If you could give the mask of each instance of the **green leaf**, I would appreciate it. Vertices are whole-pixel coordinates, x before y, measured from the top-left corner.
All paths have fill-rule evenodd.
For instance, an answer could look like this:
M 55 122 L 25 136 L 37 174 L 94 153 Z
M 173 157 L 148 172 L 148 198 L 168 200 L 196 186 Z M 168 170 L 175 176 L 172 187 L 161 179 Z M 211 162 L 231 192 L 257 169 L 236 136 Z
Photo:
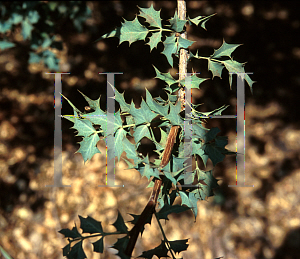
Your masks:
M 175 11 L 174 17 L 172 17 L 169 21 L 171 25 L 171 29 L 175 30 L 174 31 L 179 33 L 182 32 L 187 21 L 188 20 L 182 20 L 178 18 L 177 11 Z
M 153 65 L 154 68 L 156 73 L 156 77 L 154 77 L 160 79 L 168 84 L 168 86 L 170 86 L 178 82 L 178 80 L 176 80 L 171 76 L 170 72 L 166 73 L 163 73 L 161 72 Z
M 182 38 L 181 36 L 177 37 L 176 37 L 174 33 L 172 35 L 167 37 L 165 41 L 163 42 L 164 46 L 164 49 L 162 53 L 163 54 L 165 55 L 170 65 L 173 67 L 173 59 L 172 54 L 178 54 L 180 49 L 182 48 L 186 49 L 194 43 L 194 41 L 192 41 Z
M 197 25 L 198 26 L 200 22 L 202 28 L 206 30 L 205 24 L 211 17 L 215 15 L 216 14 L 211 14 L 213 15 L 205 16 L 198 16 L 194 18 L 190 19 L 192 18 L 188 18 L 188 21 L 189 19 L 190 23 L 193 23 Z
M 146 137 L 151 140 L 152 138 L 150 134 L 149 128 L 148 125 L 140 125 L 135 128 L 135 131 L 133 135 L 135 140 L 135 144 L 136 143 L 140 142 L 141 139 L 145 137 Z
M 126 226 L 123 218 L 119 211 L 118 210 L 118 215 L 116 221 L 112 224 L 117 230 L 118 231 L 122 233 L 127 234 L 128 232 L 127 226 Z
M 145 251 L 137 258 L 141 258 L 152 259 L 152 258 L 155 254 L 158 258 L 165 257 L 169 257 L 168 254 L 168 250 L 166 246 L 164 241 L 161 241 L 161 244 L 153 249 L 146 251 Z
M 194 43 L 195 41 L 188 40 L 183 38 L 180 35 L 178 38 L 178 44 L 177 44 L 178 46 L 176 54 L 178 53 L 179 49 L 183 48 L 186 49 Z
M 158 213 L 156 213 L 159 219 L 162 219 L 169 220 L 167 216 L 172 213 L 180 213 L 189 210 L 189 209 L 190 208 L 179 205 L 169 205 L 167 202 Z
M 81 223 L 80 227 L 83 231 L 83 233 L 91 233 L 89 234 L 99 233 L 103 234 L 103 230 L 101 224 L 102 223 L 98 221 L 89 216 L 86 218 L 84 218 L 79 215 L 80 223 Z
M 83 259 L 87 258 L 86 254 L 84 252 L 82 245 L 82 241 L 81 241 L 77 243 L 72 247 L 70 252 L 68 253 L 67 258 L 70 259 Z
M 150 24 L 150 26 L 161 28 L 162 28 L 161 20 L 163 20 L 160 17 L 160 11 L 156 11 L 153 7 L 153 4 L 150 4 L 152 5 L 148 8 L 143 8 L 139 7 L 140 11 L 139 17 L 140 16 L 146 19 L 146 22 Z
M 168 61 L 172 68 L 173 66 L 173 59 L 172 54 L 174 54 L 178 52 L 178 47 L 176 43 L 176 39 L 175 34 L 174 34 L 170 36 L 166 38 L 167 39 L 163 42 L 164 46 L 164 49 L 162 53 L 163 54 L 165 55 Z
M 27 18 L 22 22 L 22 33 L 21 33 L 23 37 L 24 40 L 31 39 L 31 33 L 33 29 L 33 27 Z
M 40 17 L 39 13 L 37 12 L 39 11 L 34 10 L 30 10 L 28 14 L 28 19 L 31 24 L 37 23 Z
M 218 49 L 214 51 L 213 55 L 211 55 L 211 58 L 230 57 L 231 59 L 231 55 L 234 50 L 238 47 L 242 45 L 243 44 L 230 44 L 226 43 L 223 39 L 223 43 L 222 46 Z
M 149 42 L 145 44 L 148 44 L 150 47 L 150 51 L 152 51 L 154 47 L 155 49 L 160 41 L 161 43 L 162 31 L 157 31 L 159 32 L 152 32 L 151 38 L 150 36 L 149 38 Z
M 4 22 L 0 22 L 0 33 L 5 33 L 11 29 L 12 25 L 12 24 L 10 20 Z
M 149 108 L 153 111 L 160 115 L 165 116 L 168 114 L 169 104 L 165 105 L 161 105 L 154 100 L 151 95 L 149 91 L 146 88 L 146 102 Z M 158 69 L 156 72 L 158 71 L 159 73 Z
M 78 119 L 78 114 L 77 116 L 76 110 L 74 115 L 75 119 L 75 122 L 73 127 L 72 128 L 77 130 L 78 132 L 79 133 L 75 136 L 80 136 L 87 137 L 91 135 L 96 133 L 97 132 L 93 126 L 92 122 L 88 120 L 83 119 Z
M 129 239 L 128 235 L 125 236 L 121 238 L 118 238 L 117 242 L 111 247 L 118 250 L 118 253 L 115 255 L 117 255 L 122 259 L 130 259 L 130 257 L 126 255 L 125 256 L 125 252 L 124 254 L 126 248 L 129 241 Z
M 170 104 L 170 111 L 168 115 L 164 117 L 166 117 L 171 122 L 172 126 L 179 125 L 181 126 L 183 124 L 183 120 L 179 114 L 181 111 L 181 103 L 179 102 L 178 101 L 176 105 Z
M 15 44 L 11 42 L 5 41 L 0 41 L 0 50 L 2 50 L 16 46 L 15 45 Z
M 124 142 L 123 141 L 126 137 L 127 132 L 122 128 L 120 128 L 116 131 L 114 140 L 115 150 L 115 154 L 118 158 L 118 161 L 120 161 L 121 154 L 122 154 L 124 150 L 126 150 L 122 144 L 121 145 L 119 144 Z M 110 150 L 110 148 L 107 149 Z
M 217 62 L 213 60 L 212 61 L 209 57 L 208 62 L 208 70 L 212 72 L 213 78 L 216 76 L 222 78 L 221 75 L 222 75 L 222 71 L 224 67 L 224 66 L 221 62 Z
M 179 253 L 183 251 L 187 250 L 187 249 L 189 245 L 190 244 L 186 244 L 188 241 L 188 239 L 183 239 L 185 240 L 181 240 L 169 241 L 169 243 L 171 248 L 175 253 Z
M 65 236 L 66 237 L 71 238 L 75 239 L 73 238 L 81 237 L 81 236 L 78 231 L 76 227 L 76 226 L 71 229 L 73 230 L 67 229 L 62 229 L 59 231 L 57 231 Z
M 115 89 L 115 99 L 119 104 L 121 108 L 122 112 L 129 112 L 130 110 L 130 105 L 127 103 L 126 102 L 124 98 L 124 93 L 120 94 L 122 93 L 119 93 L 117 89 Z
M 122 42 L 127 41 L 129 42 L 129 46 L 134 42 L 140 40 L 145 40 L 146 37 L 148 33 L 149 32 L 147 28 L 142 25 L 141 25 L 136 16 L 134 20 L 132 21 L 128 21 L 124 19 L 124 23 L 122 23 L 121 27 L 119 27 L 109 33 L 106 34 L 99 38 L 98 40 L 111 37 L 117 37 L 120 39 L 119 44 L 119 46 Z
M 93 248 L 93 250 L 94 252 L 103 253 L 104 249 L 103 237 L 102 236 L 99 240 L 93 243 L 92 242 Z
M 11 20 L 12 24 L 16 24 L 20 23 L 23 19 L 23 15 L 17 13 L 13 13 L 11 16 Z
M 141 107 L 141 108 L 136 109 L 134 104 L 133 101 L 131 103 L 130 112 L 134 119 L 136 125 L 147 123 L 149 123 L 158 115 L 151 111 L 149 107 L 144 100 L 142 100 Z
M 83 139 L 80 143 L 80 147 L 78 151 L 75 153 L 81 153 L 83 157 L 84 161 L 84 163 L 88 160 L 90 160 L 95 154 L 100 153 L 101 153 L 97 147 L 97 144 L 100 139 L 97 133 L 96 133 L 84 138 Z
M 210 78 L 201 78 L 197 77 L 195 74 L 191 76 L 191 88 L 195 88 L 199 89 L 199 85 L 205 81 L 209 79 Z M 180 84 L 184 86 L 186 86 L 186 78 L 185 78 L 181 80 L 180 79 Z

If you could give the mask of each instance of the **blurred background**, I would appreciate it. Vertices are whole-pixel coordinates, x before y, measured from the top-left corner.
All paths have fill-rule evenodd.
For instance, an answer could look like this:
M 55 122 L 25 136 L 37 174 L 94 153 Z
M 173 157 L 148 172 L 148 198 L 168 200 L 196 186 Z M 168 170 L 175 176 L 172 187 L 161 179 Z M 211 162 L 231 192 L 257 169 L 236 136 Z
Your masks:
M 101 222 L 105 231 L 115 231 L 111 224 L 116 220 L 118 208 L 126 222 L 133 218 L 126 213 L 141 214 L 151 191 L 144 176 L 142 180 L 138 171 L 126 170 L 126 163 L 120 162 L 116 167 L 116 184 L 125 184 L 124 188 L 97 187 L 105 182 L 105 142 L 99 144 L 100 154 L 95 155 L 92 160 L 84 165 L 81 154 L 75 154 L 79 147 L 80 137 L 75 137 L 71 122 L 62 119 L 63 149 L 63 184 L 72 186 L 63 188 L 49 188 L 44 186 L 53 184 L 54 166 L 54 76 L 45 72 L 71 72 L 62 76 L 62 93 L 82 112 L 87 104 L 78 89 L 93 100 L 101 97 L 101 108 L 105 110 L 106 94 L 106 77 L 98 75 L 99 72 L 124 72 L 116 77 L 115 85 L 119 92 L 125 92 L 125 100 L 129 103 L 132 99 L 138 106 L 145 94 L 145 86 L 154 97 L 166 97 L 162 82 L 156 79 L 152 63 L 162 72 L 170 72 L 175 78 L 178 71 L 170 68 L 160 45 L 150 53 L 150 48 L 143 41 L 135 42 L 129 48 L 127 41 L 118 46 L 118 38 L 112 38 L 95 42 L 102 35 L 121 25 L 123 16 L 126 20 L 133 20 L 139 11 L 138 7 L 150 7 L 152 2 L 156 10 L 161 10 L 161 19 L 169 19 L 174 16 L 177 1 L 112 1 L 62 2 L 54 1 L 10 2 L 0 3 L 0 220 L 0 246 L 10 257 L 19 259 L 62 258 L 62 248 L 68 243 L 58 231 L 62 229 L 80 225 L 78 215 L 85 217 L 90 216 Z M 194 54 L 197 48 L 202 56 L 210 56 L 224 41 L 234 44 L 244 43 L 232 54 L 238 62 L 248 62 L 245 67 L 246 72 L 252 72 L 251 78 L 258 83 L 253 84 L 253 96 L 246 84 L 245 124 L 246 132 L 246 183 L 254 188 L 229 188 L 235 181 L 235 157 L 229 156 L 214 169 L 214 176 L 219 179 L 220 188 L 215 191 L 215 196 L 198 203 L 198 214 L 196 222 L 191 212 L 169 215 L 170 221 L 163 225 L 169 240 L 190 238 L 188 250 L 182 253 L 183 258 L 207 259 L 220 257 L 256 259 L 265 258 L 283 259 L 300 258 L 300 208 L 299 204 L 300 160 L 299 94 L 300 80 L 299 72 L 300 54 L 299 34 L 300 30 L 300 6 L 297 1 L 186 1 L 188 17 L 218 13 L 206 23 L 207 31 L 194 25 L 188 27 L 188 39 L 198 41 L 189 48 Z M 222 76 L 201 84 L 201 89 L 193 92 L 193 103 L 202 104 L 200 111 L 210 111 L 226 104 L 230 105 L 225 114 L 235 115 L 236 103 L 236 87 L 230 90 L 227 74 L 224 69 Z M 137 257 L 144 251 L 158 246 L 163 238 L 154 219 L 151 225 L 146 225 L 143 237 L 138 239 L 133 255 Z M 236 121 L 232 119 L 208 119 L 206 127 L 220 127 L 220 135 L 228 136 L 229 142 L 227 148 L 234 151 L 236 143 Z M 83 244 L 88 258 L 116 258 L 116 250 L 110 248 L 118 237 L 104 238 L 105 254 L 93 254 L 91 245 L 88 241 Z M 200 77 L 211 77 L 206 61 L 193 60 L 189 68 L 201 73 Z M 72 114 L 72 109 L 64 99 L 61 114 Z M 174 65 L 178 65 L 178 59 L 174 59 Z

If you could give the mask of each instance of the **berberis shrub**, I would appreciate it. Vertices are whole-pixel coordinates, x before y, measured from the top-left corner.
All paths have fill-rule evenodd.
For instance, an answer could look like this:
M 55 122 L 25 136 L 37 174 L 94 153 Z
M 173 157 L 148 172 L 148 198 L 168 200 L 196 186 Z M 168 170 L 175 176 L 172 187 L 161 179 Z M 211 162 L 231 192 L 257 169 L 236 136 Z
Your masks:
M 226 154 L 236 154 L 225 149 L 228 142 L 226 137 L 217 135 L 220 129 L 216 128 L 207 129 L 203 125 L 203 116 L 221 115 L 228 105 L 223 106 L 211 112 L 200 112 L 196 110 L 197 106 L 181 98 L 179 92 L 189 92 L 193 89 L 198 89 L 207 78 L 200 78 L 194 73 L 189 73 L 176 79 L 169 73 L 164 73 L 154 66 L 157 78 L 165 83 L 165 90 L 168 96 L 167 101 L 160 97 L 153 98 L 146 88 L 146 100 L 142 100 L 140 108 L 136 108 L 134 103 L 126 103 L 124 95 L 115 88 L 115 100 L 119 103 L 120 109 L 114 113 L 114 120 L 109 120 L 107 113 L 100 108 L 99 100 L 93 100 L 82 94 L 89 106 L 88 111 L 81 112 L 68 100 L 74 111 L 74 116 L 65 117 L 74 123 L 73 127 L 82 138 L 78 152 L 82 154 L 85 163 L 95 155 L 100 152 L 97 145 L 101 138 L 114 137 L 113 147 L 108 145 L 109 156 L 117 157 L 119 162 L 122 152 L 126 153 L 128 168 L 134 168 L 149 179 L 149 187 L 153 188 L 150 199 L 140 216 L 132 214 L 133 219 L 131 223 L 135 226 L 129 231 L 122 216 L 119 211 L 116 221 L 112 224 L 117 230 L 111 233 L 104 231 L 101 222 L 89 216 L 85 217 L 79 216 L 82 233 L 79 232 L 76 226 L 71 229 L 63 229 L 58 231 L 67 238 L 69 243 L 63 249 L 63 255 L 69 258 L 86 258 L 82 245 L 84 238 L 99 237 L 97 241 L 92 243 L 94 252 L 103 253 L 104 249 L 104 236 L 113 235 L 122 235 L 112 247 L 118 251 L 117 255 L 123 259 L 130 258 L 138 236 L 144 231 L 144 225 L 151 222 L 152 214 L 156 218 L 162 233 L 163 238 L 160 245 L 148 251 L 144 251 L 139 257 L 151 259 L 154 255 L 159 258 L 171 255 L 174 259 L 176 254 L 186 250 L 188 246 L 188 239 L 168 241 L 159 220 L 167 220 L 169 214 L 192 210 L 196 220 L 197 214 L 197 201 L 214 195 L 213 189 L 218 187 L 218 180 L 214 178 L 212 170 L 205 171 L 199 168 L 199 158 L 205 166 L 209 158 L 214 165 L 223 160 Z M 130 45 L 137 41 L 144 41 L 149 46 L 151 51 L 160 44 L 164 46 L 162 53 L 166 58 L 170 66 L 174 66 L 174 59 L 180 58 L 181 51 L 188 53 L 185 61 L 189 62 L 192 59 L 205 59 L 208 63 L 208 70 L 212 72 L 212 77 L 220 77 L 224 68 L 229 71 L 229 84 L 232 85 L 232 73 L 244 73 L 244 63 L 240 63 L 232 58 L 232 52 L 241 44 L 230 44 L 225 42 L 210 56 L 202 56 L 198 53 L 187 52 L 193 41 L 186 39 L 185 34 L 187 26 L 200 26 L 205 29 L 205 24 L 214 15 L 206 16 L 199 16 L 194 18 L 180 19 L 180 13 L 175 12 L 174 16 L 163 23 L 158 10 L 157 12 L 151 4 L 151 8 L 139 8 L 140 12 L 132 21 L 124 20 L 121 26 L 102 36 L 99 41 L 113 36 L 119 38 L 119 44 L 128 41 Z M 141 155 L 137 150 L 141 144 L 141 140 L 146 137 L 154 143 L 157 159 L 150 161 L 149 154 Z M 252 90 L 253 81 L 246 73 L 244 77 Z M 181 205 L 175 205 L 174 201 L 178 195 L 181 199 Z M 192 130 L 189 136 L 185 126 L 189 123 Z M 128 140 L 128 136 L 134 137 L 135 144 Z M 113 132 L 113 136 L 108 134 L 109 129 Z M 193 164 L 188 162 L 190 158 L 194 160 Z M 189 109 L 189 113 L 184 112 Z M 110 149 L 114 151 L 113 155 Z

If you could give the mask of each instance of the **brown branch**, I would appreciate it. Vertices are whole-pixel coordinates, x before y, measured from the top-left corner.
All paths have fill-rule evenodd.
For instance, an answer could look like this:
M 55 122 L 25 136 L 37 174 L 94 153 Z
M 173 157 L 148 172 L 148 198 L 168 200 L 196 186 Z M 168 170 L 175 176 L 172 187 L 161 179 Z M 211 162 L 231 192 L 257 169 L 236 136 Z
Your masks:
M 126 248 L 125 253 L 126 255 L 131 256 L 133 250 L 135 246 L 138 236 L 146 222 L 148 218 L 152 216 L 155 211 L 155 209 L 160 191 L 162 183 L 162 179 L 156 179 L 148 202 L 146 206 L 141 214 L 138 219 L 135 225 L 131 230 L 129 233 L 130 238 Z M 180 126 L 172 126 L 169 133 L 166 144 L 166 147 L 163 153 L 161 162 L 159 168 L 162 168 L 168 164 L 170 158 L 171 152 L 175 143 L 178 131 Z M 160 172 L 162 172 L 161 169 Z

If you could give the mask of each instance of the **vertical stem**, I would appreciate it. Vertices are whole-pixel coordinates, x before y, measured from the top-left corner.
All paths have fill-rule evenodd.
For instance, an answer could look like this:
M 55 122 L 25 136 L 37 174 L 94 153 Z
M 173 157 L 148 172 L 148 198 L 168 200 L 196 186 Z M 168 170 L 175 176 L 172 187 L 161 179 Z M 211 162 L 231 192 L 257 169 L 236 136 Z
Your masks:
M 140 232 L 145 223 L 148 218 L 152 216 L 155 211 L 155 207 L 157 203 L 157 199 L 160 192 L 161 187 L 162 183 L 162 179 L 156 179 L 153 189 L 148 202 L 136 223 L 129 233 L 129 241 L 125 250 L 125 255 L 131 256 Z M 169 161 L 170 157 L 180 126 L 176 125 L 171 127 L 167 140 L 166 146 L 162 158 L 160 165 L 160 169 L 167 165 Z M 181 80 L 186 77 L 187 69 L 187 64 L 188 54 L 187 50 L 181 49 L 179 59 L 179 79 Z M 180 20 L 186 20 L 186 5 L 185 0 L 177 0 L 178 8 L 178 16 Z M 184 110 L 185 104 L 185 92 L 182 88 L 178 92 L 178 99 L 181 103 L 181 111 Z M 187 38 L 187 32 L 181 34 L 181 37 L 185 39 Z
M 187 50 L 183 49 L 180 49 L 179 62 L 179 80 L 181 80 L 185 78 L 186 77 L 187 69 L 187 64 L 188 54 Z M 182 20 L 186 20 L 186 4 L 185 0 L 177 0 L 178 10 L 178 18 Z M 183 110 L 185 106 L 185 91 L 182 89 L 181 88 L 178 92 L 178 98 L 181 103 L 181 110 Z M 187 32 L 185 32 L 180 35 L 180 36 L 185 39 L 187 39 Z

